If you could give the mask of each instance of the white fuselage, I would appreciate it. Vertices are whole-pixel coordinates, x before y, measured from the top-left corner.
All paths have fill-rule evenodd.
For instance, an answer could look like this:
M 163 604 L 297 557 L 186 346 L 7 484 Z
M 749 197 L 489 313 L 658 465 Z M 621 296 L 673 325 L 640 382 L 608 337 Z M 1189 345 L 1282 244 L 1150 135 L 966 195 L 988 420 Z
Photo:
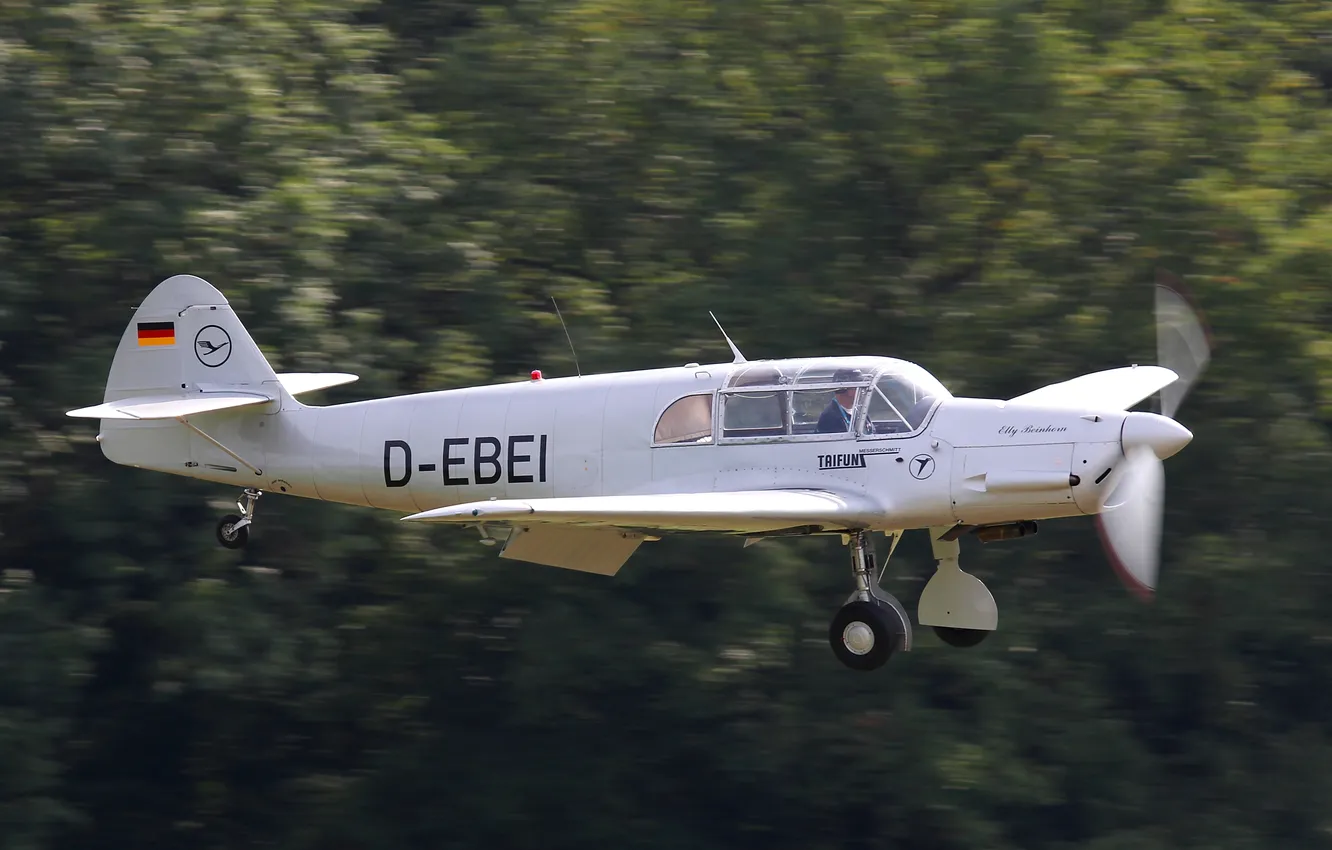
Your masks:
M 1122 410 L 1088 411 L 952 397 L 941 398 L 915 433 L 781 436 L 728 443 L 714 403 L 712 436 L 697 442 L 654 445 L 654 431 L 664 410 L 681 397 L 721 391 L 736 364 L 713 364 L 580 377 L 537 380 L 420 394 L 322 407 L 307 407 L 286 396 L 264 413 L 229 411 L 193 417 L 192 423 L 263 471 L 258 476 L 177 423 L 103 423 L 102 447 L 112 461 L 199 478 L 342 503 L 411 513 L 482 500 L 774 489 L 821 489 L 862 494 L 882 508 L 874 528 L 889 529 L 988 524 L 1096 513 L 1114 477 L 1107 473 L 1121 460 Z

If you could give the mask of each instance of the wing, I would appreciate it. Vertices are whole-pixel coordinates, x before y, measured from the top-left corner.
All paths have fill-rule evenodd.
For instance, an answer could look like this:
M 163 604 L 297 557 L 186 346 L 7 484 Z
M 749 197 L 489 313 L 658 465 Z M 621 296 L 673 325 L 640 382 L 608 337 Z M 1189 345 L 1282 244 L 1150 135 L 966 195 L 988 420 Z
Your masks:
M 234 408 L 266 404 L 275 400 L 265 395 L 243 393 L 208 393 L 186 398 L 167 396 L 148 396 L 127 398 L 95 406 L 68 411 L 67 416 L 81 418 L 137 420 L 158 419 L 169 419 Z
M 513 527 L 500 557 L 613 576 L 647 537 L 645 531 L 715 531 L 753 534 L 786 530 L 836 530 L 871 527 L 883 511 L 863 496 L 849 496 L 821 490 L 759 490 L 720 492 L 496 500 L 440 508 L 404 517 L 406 521 L 457 523 L 506 523 Z
M 475 502 L 434 509 L 402 518 L 406 521 L 461 523 L 502 522 L 526 525 L 539 524 L 612 527 L 672 531 L 717 531 L 739 533 L 759 533 L 810 526 L 822 531 L 873 527 L 885 510 L 863 495 L 846 495 L 823 490 L 753 490 L 746 491 L 499 500 Z
M 1027 403 L 1071 408 L 1104 409 L 1108 408 L 1125 410 L 1176 381 L 1179 377 L 1174 371 L 1160 366 L 1131 366 L 1088 374 L 1066 381 L 1049 385 L 1008 400 L 1017 403 Z
M 294 396 L 349 383 L 358 380 L 358 376 L 350 373 L 278 373 L 277 378 L 285 390 L 290 394 Z

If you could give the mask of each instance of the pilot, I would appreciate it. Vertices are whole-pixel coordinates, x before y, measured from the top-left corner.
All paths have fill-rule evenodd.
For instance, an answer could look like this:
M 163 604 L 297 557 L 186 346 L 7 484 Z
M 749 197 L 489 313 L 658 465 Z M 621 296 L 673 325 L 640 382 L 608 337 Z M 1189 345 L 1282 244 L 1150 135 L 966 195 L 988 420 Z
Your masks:
M 856 400 L 857 386 L 848 386 L 835 390 L 833 399 L 820 415 L 817 426 L 817 433 L 848 433 L 851 429 L 852 417 Z M 838 369 L 831 378 L 834 383 L 849 382 L 859 382 L 863 379 L 860 371 L 855 369 Z

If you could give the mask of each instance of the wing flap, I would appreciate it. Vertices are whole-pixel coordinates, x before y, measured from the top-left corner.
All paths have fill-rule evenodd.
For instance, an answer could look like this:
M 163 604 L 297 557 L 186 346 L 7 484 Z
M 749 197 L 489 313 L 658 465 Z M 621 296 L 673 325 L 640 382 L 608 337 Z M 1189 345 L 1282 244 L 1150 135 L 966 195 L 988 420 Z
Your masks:
M 763 532 L 805 526 L 833 529 L 872 527 L 885 511 L 866 497 L 846 495 L 823 490 L 758 490 L 748 491 L 497 500 L 468 503 L 425 511 L 402 518 L 406 521 L 458 523 L 505 522 L 528 524 L 537 523 L 688 531 Z
M 278 373 L 277 378 L 287 392 L 293 396 L 350 383 L 359 379 L 358 375 L 347 373 Z
M 644 540 L 643 534 L 618 529 L 546 524 L 536 524 L 525 527 L 515 527 L 499 557 L 503 558 L 609 576 L 615 575 Z
M 1037 404 L 1059 407 L 1085 409 L 1118 409 L 1125 410 L 1176 381 L 1179 377 L 1174 371 L 1160 366 L 1130 366 L 1088 374 L 1066 381 L 1049 385 L 1011 399 L 1011 403 Z
M 154 396 L 131 397 L 90 407 L 67 411 L 67 416 L 81 418 L 135 420 L 173 419 L 180 417 L 268 403 L 274 400 L 265 395 L 246 393 L 210 393 L 192 397 Z

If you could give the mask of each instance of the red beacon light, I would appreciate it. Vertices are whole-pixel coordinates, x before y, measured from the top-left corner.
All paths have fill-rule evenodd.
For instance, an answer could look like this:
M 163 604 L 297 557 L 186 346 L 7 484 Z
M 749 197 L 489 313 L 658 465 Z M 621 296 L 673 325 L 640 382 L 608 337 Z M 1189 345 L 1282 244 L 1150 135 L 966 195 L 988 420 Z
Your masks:
M 539 369 L 535 369 L 531 371 L 530 376 L 532 381 L 539 381 L 543 379 L 542 373 Z

